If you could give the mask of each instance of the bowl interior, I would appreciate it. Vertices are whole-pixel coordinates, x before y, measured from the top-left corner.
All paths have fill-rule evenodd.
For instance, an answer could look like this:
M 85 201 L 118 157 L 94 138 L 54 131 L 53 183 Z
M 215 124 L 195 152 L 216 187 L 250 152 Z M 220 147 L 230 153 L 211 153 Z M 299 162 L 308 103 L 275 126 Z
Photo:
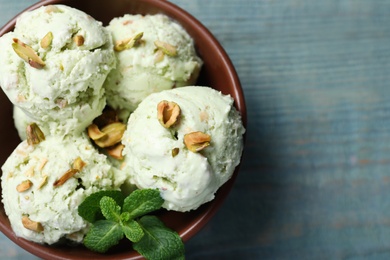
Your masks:
M 230 94 L 235 100 L 235 106 L 241 113 L 245 126 L 246 124 L 246 111 L 243 93 L 236 73 L 228 57 L 222 47 L 204 26 L 193 17 L 183 10 L 167 1 L 157 0 L 85 0 L 81 1 L 75 0 L 57 0 L 51 1 L 45 0 L 32 6 L 26 10 L 34 9 L 42 5 L 55 4 L 64 4 L 84 11 L 96 19 L 102 21 L 105 26 L 112 18 L 121 16 L 127 13 L 134 14 L 147 14 L 164 13 L 179 22 L 195 40 L 195 46 L 204 63 L 197 85 L 209 86 L 218 90 L 225 94 Z M 80 246 L 49 246 L 41 245 L 16 237 L 12 231 L 7 217 L 4 212 L 3 206 L 0 202 L 0 230 L 8 237 L 17 244 L 28 251 L 42 258 L 49 259 L 83 259 L 87 258 L 98 259 L 134 259 L 139 258 L 138 254 L 131 250 L 131 246 L 127 243 L 122 243 L 110 250 L 108 254 L 96 254 Z M 185 242 L 200 230 L 210 219 L 215 213 L 227 195 L 231 188 L 238 171 L 238 166 L 232 178 L 220 188 L 213 201 L 202 206 L 195 211 L 184 213 L 162 211 L 158 213 L 167 226 L 177 231 Z M 2 91 L 0 91 L 0 121 L 0 141 L 2 145 L 0 152 L 0 164 L 1 166 L 20 141 L 14 126 L 12 116 L 12 105 Z M 13 30 L 15 23 L 15 17 L 0 30 L 0 35 Z

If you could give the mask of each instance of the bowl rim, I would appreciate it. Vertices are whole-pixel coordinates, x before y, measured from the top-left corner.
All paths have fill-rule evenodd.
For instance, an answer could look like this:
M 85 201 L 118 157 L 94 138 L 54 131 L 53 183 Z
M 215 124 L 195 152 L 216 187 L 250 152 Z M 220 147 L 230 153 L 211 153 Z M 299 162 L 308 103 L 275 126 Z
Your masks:
M 197 28 L 197 32 L 202 36 L 220 57 L 228 73 L 228 81 L 234 86 L 232 89 L 235 95 L 234 104 L 241 115 L 243 126 L 247 129 L 247 114 L 244 93 L 238 75 L 232 62 L 227 53 L 215 36 L 201 22 L 188 12 L 175 4 L 165 0 L 138 0 L 146 4 L 150 4 L 159 9 L 163 9 L 164 13 L 169 16 L 174 13 L 175 19 L 191 28 Z M 231 178 L 219 189 L 217 193 L 224 193 L 223 196 L 216 196 L 215 199 L 208 203 L 207 210 L 201 215 L 188 224 L 183 232 L 178 232 L 183 241 L 186 242 L 201 230 L 210 220 L 216 213 L 222 205 L 229 193 L 237 177 L 241 162 L 236 168 Z M 64 259 L 45 251 L 34 249 L 35 243 L 16 236 L 13 231 L 8 228 L 5 223 L 0 222 L 0 231 L 13 242 L 27 251 L 39 257 L 47 259 Z M 66 5 L 67 0 L 42 0 L 26 8 L 17 14 L 4 25 L 0 29 L 0 36 L 8 32 L 13 30 L 17 19 L 24 12 L 33 10 L 45 5 L 61 4 Z M 130 259 L 143 259 L 140 255 Z M 246 137 L 246 132 L 243 137 L 245 147 Z M 240 158 L 242 160 L 243 153 Z

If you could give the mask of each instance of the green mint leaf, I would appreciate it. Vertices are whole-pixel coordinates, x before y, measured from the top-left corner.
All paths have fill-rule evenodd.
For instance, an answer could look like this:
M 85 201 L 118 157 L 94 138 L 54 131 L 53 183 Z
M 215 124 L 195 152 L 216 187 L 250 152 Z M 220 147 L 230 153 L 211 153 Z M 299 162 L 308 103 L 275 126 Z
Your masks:
M 89 249 L 96 252 L 103 253 L 107 251 L 111 247 L 119 243 L 119 242 L 124 236 L 121 226 L 117 223 L 113 221 L 105 220 L 100 220 L 95 222 L 88 232 L 84 239 L 84 245 Z
M 101 211 L 104 217 L 108 220 L 114 221 L 116 222 L 120 222 L 121 218 L 121 208 L 116 202 L 113 198 L 107 196 L 103 196 L 100 201 L 100 205 Z
M 144 216 L 139 220 L 139 224 L 141 225 L 143 229 L 145 234 L 139 242 L 133 243 L 133 248 L 139 253 L 148 259 L 185 259 L 185 252 L 184 245 L 179 235 L 174 231 L 166 227 L 157 217 L 153 216 Z
M 124 196 L 121 192 L 122 191 L 114 190 L 104 190 L 92 194 L 85 199 L 79 206 L 78 209 L 78 214 L 87 221 L 91 223 L 93 223 L 98 220 L 104 219 L 100 209 L 100 201 L 102 197 L 107 196 L 111 197 L 112 198 L 116 201 L 118 205 L 123 206 Z
M 130 220 L 130 213 L 126 212 L 122 212 L 121 216 L 120 217 L 120 221 L 122 222 L 126 222 Z
M 132 192 L 129 196 L 125 198 L 122 210 L 125 212 L 129 212 L 132 219 L 139 217 L 156 210 L 160 209 L 164 201 L 161 197 L 159 190 L 155 189 L 139 189 L 141 190 L 136 190 Z
M 144 234 L 142 227 L 139 225 L 137 221 L 133 220 L 130 220 L 122 224 L 122 229 L 124 233 L 125 236 L 132 242 L 136 242 L 140 241 Z

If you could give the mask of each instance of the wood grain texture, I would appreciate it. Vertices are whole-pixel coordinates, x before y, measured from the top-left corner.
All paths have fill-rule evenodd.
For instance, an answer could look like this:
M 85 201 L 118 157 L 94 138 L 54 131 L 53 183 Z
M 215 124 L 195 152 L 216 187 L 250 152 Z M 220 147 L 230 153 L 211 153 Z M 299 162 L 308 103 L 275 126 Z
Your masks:
M 233 190 L 219 212 L 203 230 L 186 244 L 187 259 L 390 259 L 390 28 L 390 1 L 338 0 L 317 1 L 303 0 L 172 0 L 207 26 L 225 48 L 237 70 L 245 93 L 248 112 L 247 144 L 240 172 Z M 8 19 L 35 1 L 20 0 L 16 1 L 0 0 L 0 21 L 3 25 Z M 0 235 L 0 259 L 27 259 L 24 251 L 15 247 L 4 237 Z M 10 248 L 9 253 L 2 248 Z
M 189 259 L 287 259 L 390 258 L 390 227 L 389 151 L 390 131 L 389 79 L 390 1 L 205 1 L 186 2 L 174 1 L 197 17 L 215 34 L 227 51 L 236 67 L 244 89 L 248 110 L 248 126 L 247 145 L 241 171 L 231 195 L 213 221 L 187 245 Z

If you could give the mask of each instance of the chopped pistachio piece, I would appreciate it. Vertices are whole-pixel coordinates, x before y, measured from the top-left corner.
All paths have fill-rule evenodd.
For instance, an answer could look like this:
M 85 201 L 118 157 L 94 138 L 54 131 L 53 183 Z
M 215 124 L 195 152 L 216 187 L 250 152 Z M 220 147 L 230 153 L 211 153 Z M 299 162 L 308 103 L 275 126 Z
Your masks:
M 42 39 L 40 43 L 40 46 L 45 49 L 46 49 L 51 46 L 52 40 L 53 40 L 53 36 L 52 32 L 48 32 Z
M 141 40 L 141 39 L 143 36 L 143 32 L 140 32 L 133 36 L 132 37 L 121 40 L 116 41 L 114 48 L 115 51 L 121 51 L 132 48 L 135 46 L 137 46 Z
M 64 173 L 60 178 L 53 183 L 54 188 L 55 187 L 58 187 L 64 184 L 68 179 L 72 178 L 75 174 L 79 172 L 79 170 L 75 169 L 70 169 Z
M 31 167 L 27 169 L 27 171 L 23 174 L 27 177 L 33 177 L 34 176 L 34 172 L 35 166 L 31 166 Z
M 22 181 L 19 185 L 17 185 L 16 189 L 18 192 L 22 192 L 26 191 L 32 187 L 33 183 L 29 180 L 24 180 L 26 181 Z
M 165 54 L 169 56 L 173 57 L 177 55 L 177 48 L 174 46 L 168 43 L 158 40 L 157 39 L 154 43 L 156 47 L 160 50 Z
M 97 145 L 102 148 L 113 146 L 121 141 L 123 134 L 126 129 L 126 125 L 120 122 L 116 122 L 105 126 L 100 130 L 107 135 L 99 139 L 94 140 L 96 145 Z
M 184 143 L 189 150 L 193 152 L 198 152 L 202 150 L 210 145 L 211 137 L 211 136 L 202 132 L 198 131 L 196 132 L 192 132 L 185 135 L 184 136 Z
M 27 139 L 27 143 L 30 145 L 35 145 L 40 143 L 40 142 L 45 140 L 45 138 L 44 134 L 35 122 L 31 124 L 27 125 L 26 131 Z
M 176 157 L 179 153 L 180 149 L 179 151 L 179 148 L 175 147 L 177 148 L 173 148 L 171 153 L 172 155 L 172 157 Z
M 29 46 L 18 39 L 14 37 L 12 45 L 13 49 L 17 55 L 25 61 L 32 67 L 38 69 L 42 69 L 45 65 L 45 64 L 35 51 Z
M 116 159 L 121 160 L 123 159 L 122 150 L 123 152 L 124 146 L 124 145 L 120 143 L 119 143 L 111 147 L 106 149 L 107 154 Z
M 25 228 L 36 232 L 42 232 L 44 229 L 41 223 L 34 221 L 32 221 L 29 217 L 25 216 L 23 216 L 22 219 L 22 223 Z
M 47 13 L 58 12 L 60 11 L 58 7 L 54 5 L 49 5 L 45 7 L 45 12 Z
M 163 51 L 161 50 L 157 50 L 155 54 L 154 62 L 157 63 L 161 62 L 164 58 L 165 55 Z
M 162 126 L 166 128 L 170 128 L 172 126 L 177 122 L 181 112 L 179 105 L 174 102 L 163 100 L 157 105 L 157 117 Z
M 83 36 L 81 35 L 75 35 L 73 39 L 77 46 L 81 46 L 83 45 L 85 40 Z
M 87 127 L 88 136 L 93 140 L 97 140 L 102 138 L 106 136 L 107 134 L 102 132 L 96 124 L 92 124 Z
M 55 102 L 58 106 L 58 107 L 62 109 L 66 107 L 68 105 L 68 101 L 65 99 L 61 98 L 57 98 L 55 101 Z
M 77 157 L 73 163 L 73 169 L 75 169 L 79 171 L 81 171 L 84 167 L 87 164 L 79 157 Z
M 49 176 L 45 175 L 40 183 L 37 188 L 39 190 L 44 186 L 48 183 L 47 182 L 48 177 Z

